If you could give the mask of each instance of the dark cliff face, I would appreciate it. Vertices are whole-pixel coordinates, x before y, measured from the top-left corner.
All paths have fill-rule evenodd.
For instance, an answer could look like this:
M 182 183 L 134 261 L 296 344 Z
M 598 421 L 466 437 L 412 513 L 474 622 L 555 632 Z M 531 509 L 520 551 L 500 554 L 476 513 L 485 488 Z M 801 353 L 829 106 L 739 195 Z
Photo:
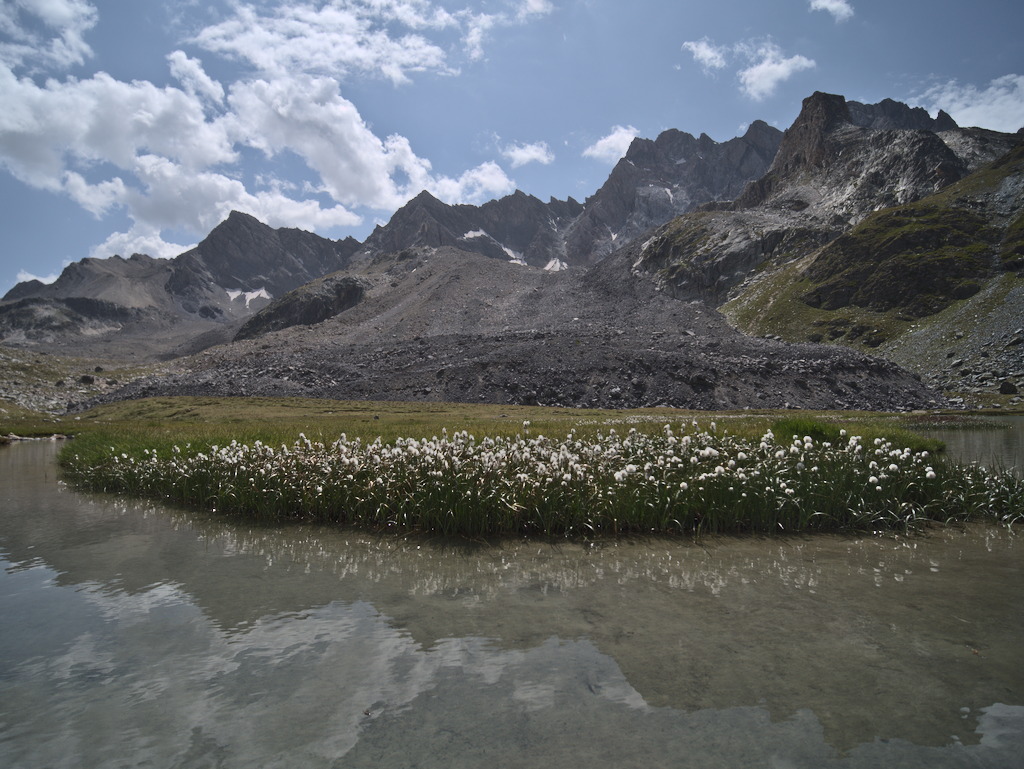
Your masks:
M 360 250 L 360 255 L 369 256 L 422 247 L 457 247 L 462 250 L 504 260 L 518 259 L 535 266 L 544 266 L 563 255 L 562 232 L 582 212 L 582 206 L 570 197 L 567 201 L 551 200 L 548 204 L 520 191 L 479 206 L 446 204 L 424 191 L 396 212 L 388 223 L 373 232 Z
M 258 312 L 243 325 L 235 336 L 235 340 L 251 339 L 267 333 L 299 325 L 314 325 L 356 306 L 363 298 L 367 286 L 356 278 L 340 275 L 332 275 L 309 283 L 289 292 Z
M 925 110 L 886 100 L 873 106 L 847 101 L 842 96 L 817 92 L 804 100 L 801 112 L 784 134 L 775 158 L 766 174 L 747 186 L 732 205 L 733 210 L 752 209 L 773 202 L 792 209 L 796 203 L 802 209 L 816 204 L 818 198 L 831 198 L 830 204 L 838 200 L 840 187 L 845 188 L 845 203 L 832 204 L 833 213 L 846 219 L 854 219 L 880 207 L 902 204 L 931 193 L 966 176 L 979 164 L 958 154 L 937 131 L 956 131 L 956 124 L 943 112 L 933 120 Z M 806 182 L 822 190 L 811 199 L 806 196 L 793 196 L 792 190 Z M 1007 142 L 1001 151 L 1010 149 Z
M 858 126 L 880 130 L 921 130 L 938 132 L 957 129 L 957 123 L 945 112 L 940 110 L 935 118 L 932 118 L 926 110 L 920 107 L 912 108 L 905 104 L 889 99 L 885 99 L 877 104 L 868 105 L 848 100 L 847 105 L 851 121 Z
M 586 202 L 584 211 L 570 229 L 566 239 L 567 260 L 571 263 L 591 264 L 646 231 L 709 202 L 731 200 L 741 192 L 746 184 L 764 174 L 775 156 L 782 134 L 762 121 L 755 121 L 743 136 L 719 144 L 703 133 L 699 138 L 677 130 L 664 131 L 656 140 L 635 139 L 624 158 L 617 163 L 606 183 Z
M 244 291 L 264 290 L 277 297 L 306 282 L 347 266 L 349 257 L 359 246 L 356 240 L 333 241 L 299 229 L 274 229 L 247 214 L 232 211 L 227 219 L 212 230 L 208 236 L 193 249 L 176 258 L 174 274 L 168 284 L 168 291 L 181 295 L 201 284 L 212 283 L 222 288 Z

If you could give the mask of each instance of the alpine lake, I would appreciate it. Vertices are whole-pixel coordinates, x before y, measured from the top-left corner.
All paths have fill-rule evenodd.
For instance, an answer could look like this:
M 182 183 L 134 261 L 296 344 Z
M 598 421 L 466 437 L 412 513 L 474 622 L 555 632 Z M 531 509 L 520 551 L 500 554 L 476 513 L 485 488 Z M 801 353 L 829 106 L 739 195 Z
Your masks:
M 431 542 L 304 526 L 264 527 L 117 497 L 80 493 L 60 482 L 56 442 L 38 440 L 0 449 L 0 767 L 589 767 L 925 767 L 1024 768 L 1024 536 L 998 527 L 934 528 L 911 535 L 652 539 L 553 544 L 522 541 L 490 546 Z M 940 433 L 953 457 L 1024 468 L 1024 418 L 1013 417 L 1004 429 Z

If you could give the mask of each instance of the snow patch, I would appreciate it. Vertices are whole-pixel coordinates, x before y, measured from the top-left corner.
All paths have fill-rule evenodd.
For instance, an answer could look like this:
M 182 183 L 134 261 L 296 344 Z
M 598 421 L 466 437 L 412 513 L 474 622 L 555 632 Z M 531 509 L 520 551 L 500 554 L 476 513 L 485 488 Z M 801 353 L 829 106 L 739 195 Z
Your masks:
M 265 287 L 255 291 L 245 292 L 238 290 L 227 290 L 226 292 L 232 303 L 240 297 L 244 297 L 246 309 L 254 299 L 273 299 Z
M 553 258 L 548 262 L 544 268 L 544 271 L 557 272 L 569 269 L 569 264 L 557 258 Z
M 514 251 L 505 246 L 501 245 L 501 249 L 510 257 L 510 262 L 516 264 L 526 266 L 527 264 L 522 254 Z
M 470 231 L 464 234 L 460 239 L 467 240 L 478 238 L 487 238 L 502 248 L 502 249 L 509 257 L 511 263 L 527 266 L 527 263 L 522 254 L 518 253 L 505 246 L 487 232 L 482 230 Z

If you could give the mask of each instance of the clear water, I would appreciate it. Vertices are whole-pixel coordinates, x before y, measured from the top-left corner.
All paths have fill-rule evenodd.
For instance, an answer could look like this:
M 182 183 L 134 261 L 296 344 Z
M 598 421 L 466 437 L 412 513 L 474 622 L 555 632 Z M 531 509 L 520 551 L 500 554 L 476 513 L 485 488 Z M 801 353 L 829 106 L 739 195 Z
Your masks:
M 1024 473 L 1024 416 L 993 416 L 984 418 L 990 425 L 989 429 L 972 429 L 928 430 L 927 434 L 938 438 L 946 443 L 946 451 L 954 460 L 980 463 L 988 467 L 1012 469 L 1019 474 Z
M 1024 539 L 1002 530 L 981 527 L 914 537 L 726 539 L 704 543 L 634 541 L 596 547 L 516 543 L 502 548 L 456 548 L 306 527 L 261 528 L 119 499 L 77 494 L 58 483 L 51 442 L 0 448 L 0 767 L 772 767 L 1024 767 Z

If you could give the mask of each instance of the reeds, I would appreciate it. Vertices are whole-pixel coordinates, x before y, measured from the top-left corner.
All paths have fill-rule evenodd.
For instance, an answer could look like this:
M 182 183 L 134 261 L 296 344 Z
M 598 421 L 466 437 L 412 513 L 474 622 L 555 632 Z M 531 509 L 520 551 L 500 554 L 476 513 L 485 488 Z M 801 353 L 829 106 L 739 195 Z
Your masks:
M 389 443 L 341 437 L 330 445 L 301 438 L 292 445 L 270 446 L 259 441 L 196 449 L 187 446 L 129 456 L 112 448 L 101 456 L 70 456 L 65 464 L 73 480 L 92 489 L 155 497 L 173 503 L 265 520 L 293 520 L 477 538 L 509 536 L 586 537 L 640 533 L 699 535 L 705 533 L 908 530 L 925 521 L 960 521 L 982 519 L 1010 524 L 1024 517 L 1024 484 L 1011 474 L 952 464 L 878 438 L 868 443 L 841 430 L 834 442 L 797 435 L 778 437 L 769 430 L 758 440 L 742 439 L 691 424 L 668 425 L 655 434 L 612 429 L 584 439 L 572 431 L 561 441 L 531 434 L 529 421 L 518 435 L 477 438 L 465 431 L 422 439 L 398 439 Z

